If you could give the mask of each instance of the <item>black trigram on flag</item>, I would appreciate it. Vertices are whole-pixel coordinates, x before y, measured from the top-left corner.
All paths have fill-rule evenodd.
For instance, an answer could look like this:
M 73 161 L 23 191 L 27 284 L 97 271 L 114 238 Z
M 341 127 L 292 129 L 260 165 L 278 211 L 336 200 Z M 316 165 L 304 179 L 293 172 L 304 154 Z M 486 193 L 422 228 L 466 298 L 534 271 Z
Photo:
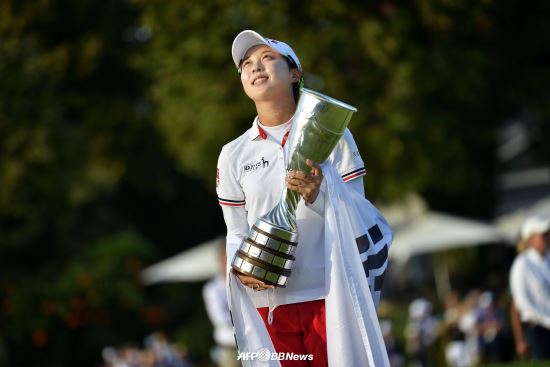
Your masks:
M 377 224 L 376 224 L 367 230 L 367 233 L 357 238 L 356 241 L 365 273 L 369 282 L 369 286 L 372 293 L 376 292 L 376 299 L 378 299 L 382 286 L 385 273 L 387 267 L 388 253 L 388 243 L 384 239 L 382 232 Z

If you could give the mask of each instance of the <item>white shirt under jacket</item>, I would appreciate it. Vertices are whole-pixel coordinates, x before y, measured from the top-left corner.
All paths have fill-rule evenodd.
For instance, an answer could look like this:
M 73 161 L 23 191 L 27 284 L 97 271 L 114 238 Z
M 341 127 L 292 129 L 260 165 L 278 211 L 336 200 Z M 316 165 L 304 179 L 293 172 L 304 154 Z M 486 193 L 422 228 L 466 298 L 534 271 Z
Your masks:
M 280 200 L 285 181 L 289 145 L 281 146 L 283 137 L 290 127 L 291 121 L 284 125 L 274 128 L 259 127 L 257 117 L 251 128 L 242 135 L 223 147 L 218 160 L 217 183 L 217 193 L 227 228 L 227 267 L 229 272 L 230 264 L 243 239 L 257 219 L 273 208 Z M 321 299 L 326 297 L 323 242 L 324 226 L 324 202 L 325 188 L 323 183 L 319 196 L 313 204 L 307 206 L 302 199 L 298 204 L 296 215 L 299 237 L 295 262 L 292 269 L 292 274 L 285 288 L 277 288 L 272 292 L 257 292 L 246 289 L 256 307 L 274 307 L 280 305 Z M 327 160 L 347 183 L 347 187 L 360 193 L 364 198 L 363 177 L 366 172 L 365 167 L 350 131 L 346 129 L 345 133 Z
M 512 295 L 519 312 L 522 321 L 532 323 L 550 329 L 550 267 L 547 258 L 540 255 L 536 250 L 529 248 L 517 256 L 512 266 L 510 274 L 510 283 Z

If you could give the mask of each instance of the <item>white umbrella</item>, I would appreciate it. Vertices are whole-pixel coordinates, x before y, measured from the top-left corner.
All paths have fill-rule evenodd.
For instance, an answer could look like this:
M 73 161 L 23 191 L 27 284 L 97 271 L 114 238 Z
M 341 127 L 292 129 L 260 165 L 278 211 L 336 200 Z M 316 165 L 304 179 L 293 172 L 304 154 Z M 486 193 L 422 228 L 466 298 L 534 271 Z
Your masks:
M 432 211 L 426 211 L 398 227 L 395 232 L 394 240 L 389 252 L 390 259 L 405 263 L 412 255 L 431 253 L 444 250 L 478 245 L 481 244 L 502 242 L 503 238 L 496 226 L 469 219 Z
M 531 205 L 508 214 L 498 217 L 495 221 L 500 230 L 510 242 L 514 242 L 517 240 L 520 228 L 524 220 L 533 215 L 538 215 L 550 217 L 550 195 L 537 201 Z
M 225 241 L 225 237 L 220 236 L 186 251 L 150 266 L 141 272 L 141 278 L 144 283 L 148 285 L 163 282 L 191 282 L 208 280 L 218 273 L 220 266 L 220 247 Z
M 477 246 L 483 244 L 503 242 L 503 238 L 496 226 L 465 218 L 432 211 L 417 212 L 415 217 L 406 215 L 408 220 L 403 221 L 396 227 L 394 240 L 389 252 L 389 257 L 402 267 L 413 255 L 427 254 L 458 248 Z M 434 278 L 438 295 L 441 300 L 451 289 L 449 274 L 446 262 L 435 262 L 433 266 Z

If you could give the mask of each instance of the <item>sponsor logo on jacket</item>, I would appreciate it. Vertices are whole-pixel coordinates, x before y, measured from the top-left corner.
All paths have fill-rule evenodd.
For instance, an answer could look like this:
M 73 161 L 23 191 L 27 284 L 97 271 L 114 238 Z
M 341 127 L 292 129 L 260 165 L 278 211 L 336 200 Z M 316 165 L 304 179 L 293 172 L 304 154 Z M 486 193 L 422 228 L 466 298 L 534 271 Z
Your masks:
M 249 172 L 254 171 L 260 168 L 265 168 L 269 167 L 269 161 L 265 160 L 263 156 L 258 162 L 250 164 L 245 164 L 243 168 L 245 173 Z

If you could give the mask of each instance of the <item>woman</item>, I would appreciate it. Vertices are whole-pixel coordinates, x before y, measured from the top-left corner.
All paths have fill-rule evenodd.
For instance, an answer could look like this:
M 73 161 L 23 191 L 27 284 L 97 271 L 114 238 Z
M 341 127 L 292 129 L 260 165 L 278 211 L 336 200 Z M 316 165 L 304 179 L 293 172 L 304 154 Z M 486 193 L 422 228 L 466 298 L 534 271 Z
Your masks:
M 292 273 L 286 288 L 275 288 L 253 278 L 240 274 L 236 274 L 242 284 L 248 287 L 248 294 L 262 317 L 277 352 L 313 355 L 313 361 L 283 361 L 284 366 L 328 366 L 324 300 L 327 295 L 325 280 L 325 262 L 323 249 L 324 221 L 326 194 L 323 171 L 318 163 L 308 160 L 310 172 L 285 172 L 288 155 L 285 145 L 292 122 L 303 78 L 301 65 L 294 51 L 286 43 L 266 38 L 251 30 L 246 30 L 237 35 L 232 45 L 232 58 L 239 71 L 244 92 L 255 103 L 257 114 L 251 128 L 238 138 L 223 147 L 218 161 L 217 184 L 217 193 L 227 227 L 227 245 L 228 267 L 240 244 L 257 218 L 265 214 L 279 202 L 284 184 L 290 189 L 299 192 L 303 199 L 298 205 L 296 216 L 300 237 Z M 364 197 L 363 178 L 365 168 L 351 133 L 347 130 L 327 161 L 340 174 L 348 189 Z

